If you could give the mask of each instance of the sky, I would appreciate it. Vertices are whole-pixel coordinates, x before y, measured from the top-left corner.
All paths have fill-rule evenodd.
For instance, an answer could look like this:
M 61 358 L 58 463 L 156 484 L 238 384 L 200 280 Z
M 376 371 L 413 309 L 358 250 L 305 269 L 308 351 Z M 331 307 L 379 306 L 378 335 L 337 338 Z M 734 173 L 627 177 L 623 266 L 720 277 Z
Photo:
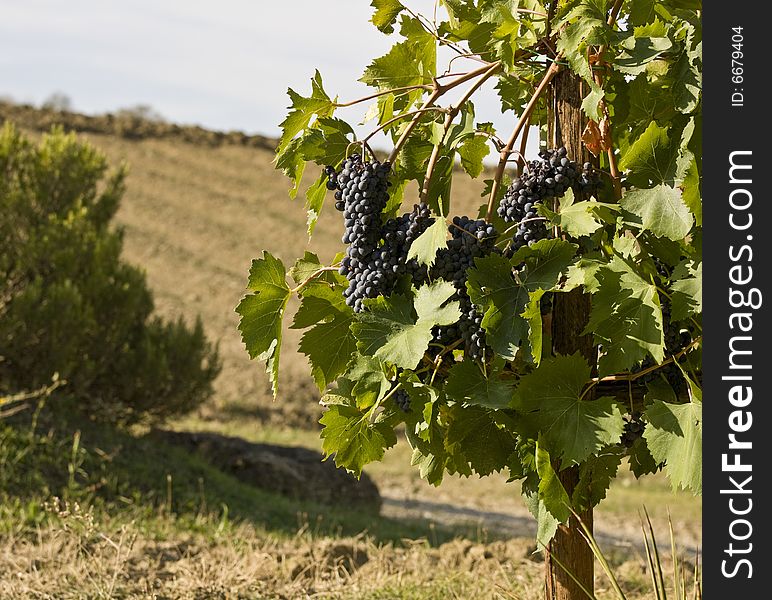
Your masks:
M 215 1 L 175 0 L 0 0 L 0 94 L 16 101 L 40 104 L 55 91 L 70 97 L 74 110 L 92 115 L 141 104 L 149 105 L 169 121 L 276 136 L 287 107 L 287 86 L 306 94 L 315 68 L 322 73 L 327 91 L 345 101 L 373 91 L 357 81 L 371 59 L 386 52 L 399 37 L 382 35 L 369 21 L 372 11 L 369 0 L 221 0 Z M 475 97 L 478 121 L 493 121 L 505 138 L 516 122 L 512 113 L 502 115 L 491 83 Z M 432 15 L 434 0 L 411 0 L 406 4 L 416 11 Z M 341 115 L 351 123 L 360 122 L 368 107 L 366 103 Z M 358 128 L 359 136 L 371 129 L 371 124 Z

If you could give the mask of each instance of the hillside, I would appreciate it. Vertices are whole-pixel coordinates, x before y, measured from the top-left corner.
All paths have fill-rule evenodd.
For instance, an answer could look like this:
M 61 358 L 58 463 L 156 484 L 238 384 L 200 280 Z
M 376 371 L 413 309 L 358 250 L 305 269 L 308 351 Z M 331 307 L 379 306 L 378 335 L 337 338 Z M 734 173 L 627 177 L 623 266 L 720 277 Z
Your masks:
M 312 426 L 319 417 L 318 392 L 307 372 L 306 358 L 296 350 L 301 334 L 285 327 L 280 395 L 274 403 L 261 364 L 250 362 L 238 335 L 235 308 L 244 293 L 251 260 L 267 250 L 290 265 L 307 250 L 317 253 L 322 261 L 329 261 L 341 248 L 342 219 L 329 203 L 323 212 L 311 241 L 303 234 L 306 215 L 302 194 L 292 201 L 288 195 L 288 180 L 272 166 L 273 142 L 263 137 L 208 132 L 199 128 L 105 117 L 88 117 L 71 113 L 55 113 L 0 103 L 0 119 L 10 118 L 29 131 L 46 131 L 54 122 L 79 132 L 107 154 L 112 164 L 129 163 L 128 188 L 116 220 L 125 230 L 125 258 L 146 270 L 158 311 L 165 316 L 202 317 L 209 337 L 219 342 L 223 365 L 213 402 L 203 410 L 204 414 L 231 410 L 258 416 L 277 425 Z M 477 208 L 482 182 L 458 177 L 457 206 L 466 205 L 469 213 Z M 418 190 L 414 187 L 406 198 L 415 198 Z M 297 306 L 289 304 L 290 315 Z

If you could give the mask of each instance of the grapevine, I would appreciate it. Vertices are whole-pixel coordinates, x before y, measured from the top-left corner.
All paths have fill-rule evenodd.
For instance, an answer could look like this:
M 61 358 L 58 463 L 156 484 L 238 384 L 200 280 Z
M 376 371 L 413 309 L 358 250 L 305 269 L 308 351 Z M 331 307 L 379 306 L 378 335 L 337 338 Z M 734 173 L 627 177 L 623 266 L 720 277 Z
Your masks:
M 278 386 L 283 317 L 290 297 L 297 294 L 301 304 L 292 326 L 306 331 L 300 341 L 326 408 L 321 420 L 324 452 L 355 475 L 396 443 L 402 430 L 423 478 L 438 486 L 446 473 L 488 475 L 499 470 L 520 481 L 524 499 L 538 521 L 538 542 L 550 566 L 547 587 L 581 598 L 575 583 L 557 570 L 549 557 L 572 561 L 561 544 L 570 535 L 583 544 L 573 513 L 590 514 L 627 456 L 637 477 L 663 469 L 674 485 L 701 493 L 701 464 L 693 452 L 701 439 L 701 280 L 700 7 L 664 0 L 648 13 L 624 2 L 537 2 L 524 11 L 500 0 L 440 3 L 446 15 L 424 18 L 398 0 L 374 0 L 373 24 L 384 34 L 399 32 L 400 42 L 369 64 L 360 80 L 374 89 L 361 99 L 341 101 L 327 93 L 318 71 L 312 79 L 310 96 L 290 90 L 291 105 L 277 149 L 276 165 L 290 177 L 295 197 L 307 162 L 320 166 L 321 175 L 306 191 L 310 235 L 329 195 L 342 217 L 342 253 L 326 262 L 309 252 L 290 269 L 267 252 L 252 264 L 248 294 L 239 306 L 243 339 L 251 356 L 264 360 L 275 391 Z M 514 127 L 503 136 L 477 114 L 473 99 L 492 82 Z M 459 169 L 480 183 L 481 206 L 476 214 L 453 213 Z M 365 104 L 369 132 L 360 140 L 342 115 Z M 391 146 L 383 162 L 372 153 L 376 135 L 385 135 Z M 528 149 L 527 131 L 533 126 L 541 132 L 541 147 Z M 586 588 L 593 584 L 579 557 L 575 565 Z M 442 69 L 438 47 L 449 49 L 453 57 Z

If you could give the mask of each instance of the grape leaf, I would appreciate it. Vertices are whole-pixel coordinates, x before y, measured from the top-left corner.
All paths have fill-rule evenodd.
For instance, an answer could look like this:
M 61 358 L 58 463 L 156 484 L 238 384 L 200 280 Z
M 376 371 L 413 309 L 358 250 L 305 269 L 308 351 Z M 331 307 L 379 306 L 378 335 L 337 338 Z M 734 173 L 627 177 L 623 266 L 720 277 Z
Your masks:
M 662 184 L 650 189 L 638 189 L 628 191 L 620 201 L 621 206 L 626 210 L 640 217 L 644 228 L 648 229 L 656 236 L 668 238 L 675 241 L 683 239 L 690 231 L 694 221 L 693 216 L 683 200 L 681 190 L 667 185 Z
M 561 276 L 568 268 L 572 261 L 578 246 L 560 239 L 546 239 L 529 246 L 524 246 L 517 251 L 511 260 L 511 265 L 518 265 L 525 264 L 525 272 L 518 273 L 518 277 L 524 287 L 530 291 L 541 289 L 546 291 L 552 289 L 558 282 Z
M 299 350 L 308 357 L 311 367 L 311 373 L 320 391 L 335 380 L 337 376 L 345 372 L 348 364 L 356 349 L 356 341 L 350 329 L 353 319 L 352 314 L 340 313 L 330 321 L 318 324 L 304 333 L 300 341 Z
M 551 223 L 560 227 L 571 236 L 578 237 L 591 235 L 603 225 L 593 216 L 592 209 L 602 204 L 595 201 L 585 201 L 574 203 L 574 194 L 570 188 L 560 200 L 559 210 L 555 212 L 551 210 L 544 204 L 539 204 L 537 211 L 548 219 Z
M 447 302 L 456 290 L 451 283 L 440 281 L 433 284 L 420 287 L 416 292 L 414 302 L 417 318 L 413 316 L 413 305 L 409 299 L 397 293 L 388 298 L 381 297 L 365 302 L 369 310 L 360 314 L 357 322 L 352 325 L 352 329 L 358 341 L 357 346 L 360 351 L 405 369 L 413 369 L 417 366 L 424 354 L 432 337 L 431 329 L 436 325 L 447 325 L 457 322 L 461 315 L 457 301 Z
M 544 359 L 534 371 L 523 377 L 515 393 L 513 404 L 518 411 L 527 415 L 529 420 L 540 432 L 547 450 L 566 465 L 573 463 L 579 464 L 605 446 L 618 442 L 624 426 L 622 415 L 613 398 L 605 397 L 594 400 L 581 399 L 582 392 L 590 377 L 590 368 L 584 358 L 577 353 L 570 356 L 557 356 Z
M 571 515 L 571 501 L 565 489 L 552 465 L 550 455 L 539 439 L 536 446 L 536 464 L 537 472 L 540 478 L 538 488 L 539 497 L 545 507 L 555 518 L 559 523 L 567 523 Z
M 536 536 L 537 546 L 541 549 L 546 548 L 558 529 L 559 522 L 547 508 L 538 491 L 526 493 L 523 496 L 527 507 L 529 511 L 537 521 L 537 532 Z
M 496 353 L 509 360 L 514 359 L 521 343 L 528 333 L 528 326 L 520 315 L 529 301 L 528 290 L 516 282 L 512 275 L 512 265 L 508 259 L 498 255 L 475 259 L 475 267 L 468 270 L 466 287 L 473 303 L 482 308 L 483 312 L 482 326 L 486 332 L 486 342 Z
M 573 506 L 578 510 L 582 510 L 596 506 L 604 499 L 613 479 L 616 475 L 624 454 L 623 450 L 618 446 L 610 446 L 605 448 L 596 456 L 592 456 L 579 467 L 579 481 L 572 494 L 571 499 Z
M 694 314 L 701 314 L 702 310 L 702 264 L 701 262 L 695 267 L 689 267 L 687 277 L 679 279 L 672 284 L 672 292 L 671 296 L 672 304 L 672 319 L 676 321 L 683 320 Z
M 603 348 L 603 353 L 599 360 L 599 375 L 613 374 L 630 369 L 650 353 L 658 364 L 664 359 L 664 344 L 662 314 L 656 286 L 645 281 L 622 260 L 616 257 L 611 262 L 597 271 L 597 278 L 601 285 L 594 295 L 590 319 L 584 333 L 593 333 Z
M 281 124 L 282 132 L 277 148 L 277 159 L 284 153 L 294 138 L 308 126 L 314 116 L 330 116 L 334 110 L 334 103 L 324 90 L 321 74 L 317 70 L 311 81 L 312 87 L 311 95 L 307 97 L 302 96 L 290 88 L 287 92 L 291 101 L 290 112 Z
M 528 339 L 530 346 L 531 353 L 534 364 L 538 366 L 541 361 L 543 350 L 543 324 L 540 301 L 544 293 L 544 290 L 538 290 L 529 293 L 529 301 L 525 309 L 520 316 L 524 318 L 527 322 L 529 327 Z
M 249 277 L 248 290 L 255 292 L 244 297 L 236 309 L 241 318 L 239 324 L 242 338 L 250 357 L 265 361 L 272 387 L 274 398 L 278 391 L 278 381 L 279 361 L 282 336 L 282 319 L 290 295 L 290 291 L 286 281 L 286 271 L 281 261 L 264 250 L 262 259 L 253 260 Z
M 346 305 L 339 286 L 336 288 L 322 283 L 322 285 L 308 285 L 303 291 L 301 304 L 294 318 L 290 329 L 305 329 L 330 318 L 342 315 L 350 316 L 352 312 L 351 308 Z
M 430 85 L 436 71 L 436 49 L 434 37 L 423 29 L 420 23 L 411 18 L 403 17 L 401 29 L 401 34 L 408 39 L 392 46 L 387 54 L 372 61 L 360 79 L 363 83 L 382 90 L 418 85 Z
M 393 26 L 396 22 L 398 17 L 405 7 L 397 0 L 373 0 L 371 6 L 376 9 L 371 21 L 380 31 L 387 34 L 391 34 L 394 30 Z
M 645 475 L 657 472 L 658 466 L 651 454 L 644 438 L 640 438 L 635 441 L 630 449 L 628 449 L 629 459 L 629 467 L 631 471 L 637 479 Z
M 368 412 L 362 412 L 355 406 L 340 404 L 332 404 L 326 411 L 319 421 L 324 426 L 321 435 L 326 458 L 333 455 L 336 466 L 344 468 L 359 477 L 364 466 L 368 463 L 381 460 L 386 450 L 398 442 L 392 427 L 382 422 L 369 423 Z
M 441 249 L 447 248 L 447 225 L 444 219 L 436 218 L 433 224 L 428 227 L 421 235 L 413 241 L 408 251 L 407 258 L 408 261 L 415 258 L 419 264 L 432 266 L 436 258 L 437 251 Z
M 327 176 L 323 173 L 314 184 L 309 187 L 306 193 L 307 225 L 307 230 L 309 237 L 312 235 L 315 227 L 325 199 L 327 190 L 326 186 Z
M 317 255 L 306 250 L 303 257 L 297 260 L 293 266 L 289 270 L 289 274 L 297 285 L 308 279 L 323 267 Z M 304 288 L 302 292 L 305 293 L 309 286 L 325 283 L 328 284 L 334 284 L 338 281 L 338 277 L 330 270 L 319 275 Z
M 392 386 L 392 382 L 388 380 L 381 364 L 377 359 L 356 353 L 349 364 L 345 376 L 355 383 L 352 391 L 359 408 L 368 408 L 387 393 Z
M 513 383 L 500 378 L 498 372 L 493 372 L 487 377 L 477 364 L 469 361 L 464 361 L 454 365 L 449 372 L 445 387 L 445 393 L 453 400 L 479 406 L 496 409 L 506 408 L 510 404 L 514 387 Z
M 643 435 L 653 458 L 658 463 L 665 462 L 665 468 L 674 490 L 690 488 L 695 494 L 701 494 L 702 490 L 702 402 L 691 402 L 684 404 L 671 404 L 657 400 L 643 412 L 647 424 Z
M 627 75 L 638 75 L 644 72 L 648 63 L 657 58 L 672 47 L 672 42 L 666 35 L 666 28 L 662 22 L 656 19 L 653 23 L 634 29 L 634 33 L 622 41 L 620 45 L 621 51 L 613 62 L 615 69 Z
M 471 300 L 483 310 L 482 325 L 486 332 L 486 341 L 496 353 L 510 360 L 514 359 L 522 342 L 529 335 L 529 326 L 522 316 L 531 300 L 530 293 L 540 290 L 549 290 L 557 284 L 561 275 L 570 265 L 577 246 L 561 240 L 540 240 L 531 246 L 524 246 L 509 260 L 497 255 L 475 259 L 475 267 L 468 270 L 467 289 Z M 518 274 L 519 284 L 512 275 L 512 265 L 522 266 L 522 270 Z
M 702 75 L 700 67 L 702 60 L 702 42 L 695 43 L 695 30 L 693 25 L 685 25 L 686 33 L 683 45 L 683 50 L 673 65 L 671 70 L 674 81 L 672 88 L 675 107 L 682 113 L 688 114 L 696 109 L 700 100 L 702 84 Z
M 484 135 L 474 135 L 466 138 L 458 148 L 458 152 L 463 170 L 473 178 L 477 178 L 483 172 L 483 161 L 488 155 L 490 151 L 487 139 Z
M 683 200 L 695 217 L 695 221 L 698 226 L 702 226 L 702 210 L 701 181 L 699 171 L 696 160 L 693 158 L 682 184 L 683 196 Z
M 449 409 L 450 417 L 446 440 L 446 449 L 450 451 L 455 449 L 466 459 L 474 472 L 481 476 L 489 475 L 504 468 L 508 458 L 515 449 L 516 439 L 513 432 L 515 428 L 510 419 L 500 412 L 476 406 L 461 406 L 457 404 Z

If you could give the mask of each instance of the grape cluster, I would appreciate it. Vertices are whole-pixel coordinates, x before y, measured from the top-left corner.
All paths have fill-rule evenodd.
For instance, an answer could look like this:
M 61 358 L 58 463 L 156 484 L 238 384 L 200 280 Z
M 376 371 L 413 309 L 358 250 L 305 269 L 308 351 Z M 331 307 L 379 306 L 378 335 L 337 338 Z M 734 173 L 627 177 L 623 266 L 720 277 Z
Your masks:
M 413 211 L 387 221 L 383 229 L 383 244 L 380 254 L 381 264 L 386 273 L 386 278 L 390 283 L 392 288 L 398 277 L 404 274 L 409 274 L 417 285 L 426 280 L 426 267 L 417 263 L 416 259 L 406 260 L 411 244 L 435 221 L 428 206 L 424 202 L 414 205 Z
M 590 163 L 586 163 L 581 167 L 567 157 L 567 151 L 565 147 L 540 152 L 539 158 L 528 162 L 527 168 L 524 174 L 514 180 L 503 197 L 498 208 L 498 215 L 506 222 L 520 223 L 513 236 L 510 252 L 513 253 L 522 246 L 531 244 L 547 237 L 547 228 L 536 212 L 538 205 L 549 199 L 562 197 L 568 189 L 573 189 L 578 198 L 584 198 L 597 192 L 601 185 L 599 176 Z
M 358 153 L 345 160 L 339 174 L 331 167 L 326 168 L 329 189 L 334 182 L 336 209 L 343 212 L 345 229 L 342 241 L 348 245 L 346 255 L 341 262 L 340 273 L 347 277 L 350 286 L 344 292 L 345 302 L 357 312 L 362 310 L 364 298 L 373 298 L 386 291 L 385 269 L 379 251 L 382 229 L 381 214 L 389 198 L 388 192 L 390 164 L 376 161 L 364 162 Z
M 435 328 L 435 340 L 445 345 L 459 339 L 463 340 L 466 354 L 475 360 L 482 357 L 486 348 L 484 331 L 481 324 L 482 318 L 466 291 L 467 270 L 474 265 L 474 258 L 487 256 L 496 251 L 495 241 L 498 233 L 492 225 L 481 219 L 474 219 L 464 216 L 455 216 L 449 228 L 452 237 L 448 242 L 447 247 L 438 251 L 430 274 L 432 278 L 440 278 L 452 283 L 456 289 L 455 297 L 459 302 L 462 315 L 459 321 L 453 325 Z
M 640 412 L 635 411 L 630 415 L 625 417 L 625 421 L 622 435 L 620 441 L 628 449 L 632 447 L 636 441 L 642 437 L 645 429 L 645 423 Z
M 431 269 L 407 257 L 411 245 L 435 220 L 425 202 L 415 205 L 412 211 L 383 222 L 381 216 L 389 197 L 388 191 L 390 164 L 375 161 L 366 162 L 357 154 L 345 160 L 339 173 L 332 166 L 324 169 L 328 177 L 327 188 L 335 190 L 335 207 L 344 214 L 345 232 L 342 241 L 349 246 L 341 262 L 340 273 L 348 278 L 349 285 L 344 294 L 347 304 L 357 312 L 362 312 L 364 299 L 391 295 L 400 277 L 410 276 L 414 285 L 419 286 L 431 280 L 443 279 L 452 283 L 457 290 L 453 298 L 459 302 L 462 314 L 458 322 L 452 325 L 434 328 L 434 341 L 446 346 L 462 339 L 467 356 L 476 359 L 482 357 L 486 348 L 482 319 L 466 292 L 467 271 L 474 263 L 474 258 L 486 256 L 497 250 L 495 243 L 498 233 L 492 225 L 481 219 L 474 219 L 464 216 L 454 218 L 449 228 L 451 236 L 446 248 L 439 250 Z

